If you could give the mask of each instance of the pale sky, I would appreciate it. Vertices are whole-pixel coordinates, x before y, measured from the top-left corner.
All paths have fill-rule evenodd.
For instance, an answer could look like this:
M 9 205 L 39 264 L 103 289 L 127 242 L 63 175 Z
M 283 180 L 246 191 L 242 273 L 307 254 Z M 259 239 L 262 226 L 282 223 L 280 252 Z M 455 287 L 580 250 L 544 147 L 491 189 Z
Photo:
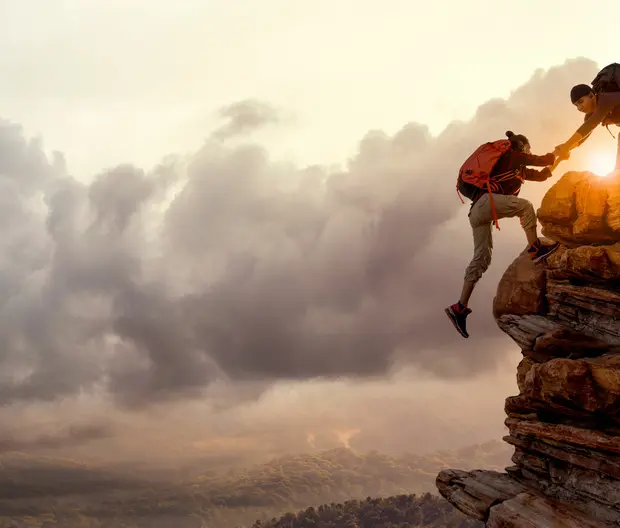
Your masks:
M 281 108 L 291 119 L 289 126 L 261 135 L 273 155 L 284 156 L 301 163 L 329 163 L 345 161 L 367 130 L 379 128 L 392 134 L 408 121 L 423 122 L 436 134 L 451 120 L 470 117 L 477 106 L 492 97 L 507 97 L 512 89 L 527 81 L 536 68 L 546 68 L 583 55 L 601 65 L 618 60 L 617 22 L 620 18 L 620 3 L 616 0 L 598 0 L 594 8 L 573 0 L 524 0 L 502 9 L 495 0 L 439 0 L 432 2 L 413 0 L 199 0 L 90 0 L 0 0 L 0 71 L 0 115 L 23 125 L 27 135 L 41 135 L 46 149 L 64 151 L 74 176 L 85 179 L 106 166 L 129 161 L 148 169 L 168 153 L 194 150 L 217 124 L 214 114 L 222 106 L 244 98 L 258 98 Z

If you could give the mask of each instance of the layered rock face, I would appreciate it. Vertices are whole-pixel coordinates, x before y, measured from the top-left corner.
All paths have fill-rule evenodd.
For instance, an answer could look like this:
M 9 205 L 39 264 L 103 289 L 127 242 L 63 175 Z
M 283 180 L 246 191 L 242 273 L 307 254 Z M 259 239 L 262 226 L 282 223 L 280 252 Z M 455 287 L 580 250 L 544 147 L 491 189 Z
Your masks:
M 447 469 L 437 476 L 437 486 L 440 493 L 462 511 L 492 527 L 508 526 L 516 528 L 620 526 L 620 180 L 608 180 L 585 172 L 568 172 L 547 193 L 538 212 L 544 236 L 563 244 L 545 264 L 533 264 L 525 253 L 521 254 L 506 271 L 498 287 L 493 309 L 497 323 L 522 349 L 523 358 L 517 368 L 518 395 L 507 398 L 505 403 L 507 434 L 503 439 L 515 447 L 512 466 L 503 473 L 482 470 L 471 472 Z

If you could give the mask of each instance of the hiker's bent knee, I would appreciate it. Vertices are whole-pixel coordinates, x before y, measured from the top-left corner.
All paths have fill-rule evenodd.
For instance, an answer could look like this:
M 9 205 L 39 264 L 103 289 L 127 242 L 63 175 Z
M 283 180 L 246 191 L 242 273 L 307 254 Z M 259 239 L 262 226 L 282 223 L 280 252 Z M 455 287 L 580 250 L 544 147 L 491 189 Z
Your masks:
M 535 211 L 533 206 L 531 202 L 524 200 L 522 207 L 522 211 L 520 215 L 521 224 L 523 229 L 527 230 L 536 227 L 537 220 Z
M 487 270 L 489 268 L 491 261 L 491 254 L 480 258 L 474 258 L 466 269 L 465 274 L 465 281 L 472 282 L 477 282 Z

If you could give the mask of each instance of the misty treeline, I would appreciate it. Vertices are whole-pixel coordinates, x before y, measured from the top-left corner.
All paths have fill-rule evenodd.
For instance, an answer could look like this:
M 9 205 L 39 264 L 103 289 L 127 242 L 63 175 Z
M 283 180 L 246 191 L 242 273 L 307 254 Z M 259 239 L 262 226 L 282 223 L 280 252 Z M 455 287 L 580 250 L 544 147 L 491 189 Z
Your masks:
M 257 521 L 252 528 L 397 528 L 484 528 L 484 523 L 469 519 L 443 499 L 427 493 L 419 497 L 414 494 L 396 496 L 385 498 L 375 498 L 367 497 L 364 501 L 353 500 L 337 504 L 333 503 L 321 505 L 317 508 L 310 507 L 295 514 L 288 513 L 278 519 L 265 522 Z
M 369 497 L 384 497 L 435 492 L 434 482 L 437 474 L 442 468 L 455 467 L 466 469 L 477 467 L 501 470 L 510 462 L 510 447 L 502 442 L 495 441 L 455 451 L 443 451 L 425 455 L 406 454 L 397 458 L 374 452 L 360 454 L 344 447 L 315 454 L 288 455 L 250 468 L 232 468 L 227 471 L 206 473 L 200 477 L 186 481 L 164 483 L 133 478 L 128 474 L 120 474 L 59 461 L 54 465 L 49 459 L 43 464 L 34 459 L 29 466 L 23 456 L 18 471 L 5 471 L 0 479 L 0 528 L 11 526 L 11 519 L 18 526 L 42 527 L 137 528 L 173 526 L 177 528 L 229 528 L 235 526 L 250 526 L 257 521 L 267 522 L 286 513 L 322 504 L 343 503 L 345 509 L 353 508 L 351 500 Z M 426 501 L 440 512 L 449 507 L 422 497 L 422 502 Z M 11 468 L 6 461 L 2 467 Z

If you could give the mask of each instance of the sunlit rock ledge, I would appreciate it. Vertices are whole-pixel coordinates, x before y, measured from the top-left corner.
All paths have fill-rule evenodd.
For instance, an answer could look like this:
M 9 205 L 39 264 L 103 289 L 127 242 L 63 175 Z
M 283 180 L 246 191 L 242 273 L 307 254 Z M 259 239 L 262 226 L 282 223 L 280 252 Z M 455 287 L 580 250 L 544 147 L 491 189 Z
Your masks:
M 437 476 L 437 488 L 442 495 L 460 510 L 492 527 L 535 528 L 620 526 L 620 179 L 599 177 L 589 172 L 567 172 L 545 195 L 538 213 L 543 235 L 563 245 L 544 263 L 534 265 L 524 251 L 509 266 L 499 283 L 492 311 L 498 325 L 520 348 L 523 356 L 516 373 L 519 394 L 506 398 L 505 405 L 507 434 L 503 439 L 514 447 L 513 464 L 502 473 L 482 469 L 475 471 L 444 470 Z

